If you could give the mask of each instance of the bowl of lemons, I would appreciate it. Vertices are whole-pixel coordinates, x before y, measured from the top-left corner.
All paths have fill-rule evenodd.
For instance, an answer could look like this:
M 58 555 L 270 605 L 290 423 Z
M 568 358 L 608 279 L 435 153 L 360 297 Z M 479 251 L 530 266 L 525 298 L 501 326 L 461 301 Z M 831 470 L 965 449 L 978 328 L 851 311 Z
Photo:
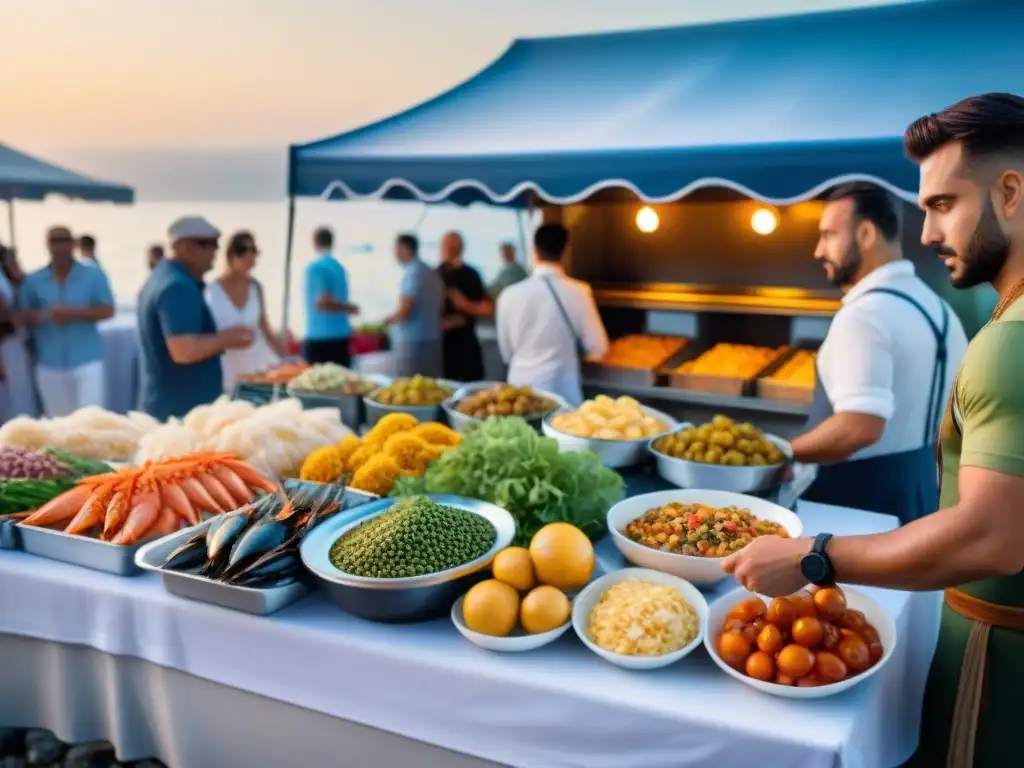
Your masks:
M 739 423 L 724 415 L 716 415 L 711 422 L 698 426 L 683 424 L 673 431 L 650 440 L 648 446 L 656 461 L 658 472 L 665 479 L 679 487 L 745 493 L 764 491 L 781 482 L 785 466 L 792 461 L 792 450 L 788 442 L 777 436 L 762 432 L 750 423 Z
M 589 583 L 594 574 L 595 558 L 592 544 L 582 531 L 568 523 L 551 523 L 535 533 L 529 547 L 510 546 L 498 553 L 491 564 L 492 578 L 477 583 L 452 605 L 451 619 L 458 632 L 469 641 L 485 649 L 500 652 L 520 652 L 538 649 L 555 641 L 570 628 L 573 596 Z
M 557 441 L 562 451 L 590 451 L 598 455 L 606 467 L 619 468 L 636 465 L 648 458 L 646 447 L 651 439 L 672 432 L 678 423 L 670 416 L 658 410 L 644 406 L 631 397 L 612 398 L 605 395 L 599 395 L 592 400 L 587 400 L 576 409 L 562 409 L 545 417 L 542 426 L 543 433 Z

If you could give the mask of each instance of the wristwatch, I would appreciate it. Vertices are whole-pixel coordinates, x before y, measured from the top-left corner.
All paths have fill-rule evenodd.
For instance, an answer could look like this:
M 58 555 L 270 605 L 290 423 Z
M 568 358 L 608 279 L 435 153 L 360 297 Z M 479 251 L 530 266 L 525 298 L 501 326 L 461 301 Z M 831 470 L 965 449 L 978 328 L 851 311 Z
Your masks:
M 831 533 L 819 533 L 815 538 L 810 552 L 803 557 L 800 564 L 802 575 L 812 584 L 819 586 L 832 585 L 835 581 L 835 571 L 831 560 L 825 550 L 832 537 Z

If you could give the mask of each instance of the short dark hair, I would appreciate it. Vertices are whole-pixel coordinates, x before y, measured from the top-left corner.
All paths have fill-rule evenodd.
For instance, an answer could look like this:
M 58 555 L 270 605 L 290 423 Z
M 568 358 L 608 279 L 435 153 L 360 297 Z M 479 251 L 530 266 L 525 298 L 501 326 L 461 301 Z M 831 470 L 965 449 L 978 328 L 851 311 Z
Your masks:
M 79 239 L 79 244 L 89 249 L 95 249 L 96 245 L 96 240 L 94 236 L 88 235 L 82 235 Z
M 536 231 L 534 237 L 534 246 L 539 258 L 545 261 L 561 261 L 569 240 L 569 231 L 560 224 L 548 223 L 540 226 Z
M 315 246 L 321 248 L 332 248 L 334 240 L 333 232 L 327 227 L 319 227 L 314 231 L 313 238 Z
M 414 257 L 418 254 L 419 246 L 419 240 L 415 235 L 408 233 L 402 233 L 397 236 L 396 241 L 396 245 L 407 247 Z
M 891 243 L 899 240 L 901 227 L 901 218 L 894 196 L 880 186 L 867 182 L 852 182 L 835 187 L 825 195 L 826 202 L 835 202 L 848 199 L 852 201 L 854 218 L 858 221 L 867 221 L 873 223 L 887 243 Z
M 912 160 L 919 163 L 949 143 L 960 141 L 968 158 L 984 157 L 1004 153 L 1024 154 L 1024 97 L 1008 93 L 989 93 L 965 99 L 939 112 L 920 117 L 908 126 L 904 135 L 904 149 Z

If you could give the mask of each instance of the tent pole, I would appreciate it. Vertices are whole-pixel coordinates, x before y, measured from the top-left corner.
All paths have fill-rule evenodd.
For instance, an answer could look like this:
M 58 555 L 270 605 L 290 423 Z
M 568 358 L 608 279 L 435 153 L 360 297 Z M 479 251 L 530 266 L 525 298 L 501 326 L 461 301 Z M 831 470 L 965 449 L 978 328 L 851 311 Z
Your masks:
M 295 213 L 295 196 L 290 194 L 289 197 L 286 232 L 286 244 L 284 268 L 284 294 L 281 333 L 285 332 L 288 328 L 290 309 L 291 275 L 292 256 L 294 235 Z
M 524 219 L 524 209 L 517 209 L 517 224 L 520 255 L 520 259 L 523 264 L 529 264 L 529 258 L 527 254 L 527 243 Z
M 16 249 L 15 211 L 14 208 L 14 197 L 7 199 L 8 215 L 9 241 L 10 239 L 9 248 Z

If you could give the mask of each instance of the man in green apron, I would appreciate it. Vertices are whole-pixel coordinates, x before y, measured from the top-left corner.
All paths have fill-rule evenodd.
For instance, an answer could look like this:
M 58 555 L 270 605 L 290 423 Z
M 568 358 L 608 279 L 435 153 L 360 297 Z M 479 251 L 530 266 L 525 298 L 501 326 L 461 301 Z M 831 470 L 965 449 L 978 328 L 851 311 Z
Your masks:
M 942 112 L 919 119 L 906 130 L 906 152 L 921 166 L 920 203 L 926 214 L 922 241 L 936 248 L 958 289 L 990 282 L 1001 297 L 990 322 L 969 344 L 940 431 L 941 510 L 886 534 L 832 538 L 827 532 L 810 539 L 760 538 L 722 563 L 751 591 L 774 595 L 788 594 L 808 583 L 824 584 L 836 581 L 908 590 L 946 589 L 941 633 L 926 692 L 921 740 L 915 763 L 923 768 L 990 768 L 1020 764 L 1020 707 L 1024 699 L 1024 297 L 1024 97 L 1008 94 L 989 94 L 967 99 Z

